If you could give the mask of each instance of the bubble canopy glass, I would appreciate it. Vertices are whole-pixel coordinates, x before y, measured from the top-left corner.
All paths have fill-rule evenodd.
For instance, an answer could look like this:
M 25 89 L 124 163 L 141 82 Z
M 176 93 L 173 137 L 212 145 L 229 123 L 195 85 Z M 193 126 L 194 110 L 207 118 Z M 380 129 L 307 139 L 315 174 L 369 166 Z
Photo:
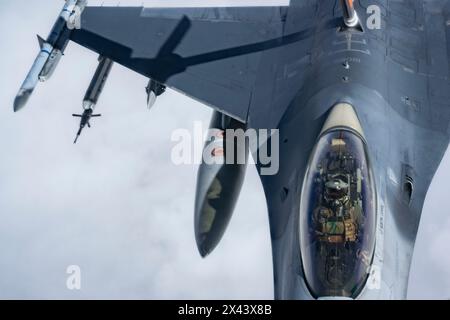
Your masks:
M 349 129 L 339 129 L 328 130 L 320 138 L 312 153 L 304 179 L 300 209 L 300 246 L 305 279 L 312 295 L 317 298 L 322 297 L 345 297 L 356 298 L 363 288 L 367 280 L 370 266 L 373 258 L 375 245 L 376 213 L 376 193 L 366 145 L 360 135 Z

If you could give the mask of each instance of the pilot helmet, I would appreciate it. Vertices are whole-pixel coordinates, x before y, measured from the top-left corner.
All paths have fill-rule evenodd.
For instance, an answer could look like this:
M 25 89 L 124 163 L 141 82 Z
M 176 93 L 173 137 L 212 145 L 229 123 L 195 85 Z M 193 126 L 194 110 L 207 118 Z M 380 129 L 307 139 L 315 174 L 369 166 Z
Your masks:
M 338 178 L 336 179 L 337 178 L 333 179 L 329 180 L 331 181 L 326 182 L 325 187 L 326 191 L 326 195 L 329 200 L 338 200 L 343 198 L 346 196 L 348 188 L 348 183 Z

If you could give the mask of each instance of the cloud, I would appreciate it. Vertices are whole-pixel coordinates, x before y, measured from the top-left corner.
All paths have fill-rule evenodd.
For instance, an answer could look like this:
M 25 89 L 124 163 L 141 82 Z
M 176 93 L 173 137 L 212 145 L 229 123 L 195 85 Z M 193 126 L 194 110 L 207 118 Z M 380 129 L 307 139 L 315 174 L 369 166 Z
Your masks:
M 0 143 L 3 151 L 0 160 L 0 298 L 61 298 L 65 299 L 92 298 L 173 298 L 202 299 L 206 298 L 269 299 L 273 297 L 271 249 L 267 213 L 263 191 L 255 169 L 250 167 L 241 197 L 228 231 L 219 247 L 208 259 L 202 260 L 197 252 L 193 229 L 193 212 L 197 166 L 174 166 L 170 161 L 171 146 L 170 133 L 177 128 L 191 128 L 194 121 L 208 123 L 212 112 L 202 105 L 170 90 L 159 101 L 151 112 L 146 110 L 145 91 L 146 79 L 116 64 L 97 108 L 104 117 L 94 120 L 93 128 L 85 131 L 76 147 L 72 143 L 79 124 L 70 115 L 81 110 L 81 100 L 97 64 L 96 55 L 74 44 L 70 45 L 55 75 L 49 82 L 39 86 L 26 109 L 16 115 L 11 112 L 13 99 L 38 50 L 35 33 L 47 34 L 61 6 L 59 0 L 47 1 L 3 0 L 0 5 L 0 28 L 10 32 L 2 34 L 0 69 L 3 73 L 0 82 Z M 447 155 L 428 197 L 414 260 L 410 298 L 450 298 L 450 261 L 445 253 L 449 242 L 450 217 L 443 199 L 448 197 L 446 185 L 450 178 L 450 155 Z M 82 270 L 82 291 L 66 290 L 66 267 L 78 264 Z
M 0 158 L 0 244 L 2 255 L 0 262 L 0 298 L 195 298 L 271 298 L 273 294 L 270 238 L 263 192 L 255 169 L 251 167 L 235 216 L 221 245 L 207 260 L 202 260 L 197 252 L 193 228 L 193 212 L 197 166 L 173 166 L 170 160 L 171 148 L 170 133 L 177 128 L 192 128 L 193 122 L 199 120 L 208 125 L 212 113 L 207 107 L 172 91 L 163 96 L 151 112 L 146 110 L 145 79 L 116 64 L 97 107 L 104 116 L 93 121 L 93 128 L 84 131 L 77 146 L 72 144 L 79 123 L 70 115 L 81 110 L 81 101 L 97 63 L 96 55 L 74 44 L 70 45 L 51 81 L 39 86 L 26 109 L 16 114 L 12 114 L 12 100 L 38 49 L 35 32 L 46 34 L 60 7 L 60 2 L 2 1 L 0 28 L 14 30 L 3 38 L 0 69 L 5 73 L 1 80 L 0 141 L 4 152 Z M 82 291 L 75 292 L 66 289 L 66 267 L 78 264 L 82 270 Z

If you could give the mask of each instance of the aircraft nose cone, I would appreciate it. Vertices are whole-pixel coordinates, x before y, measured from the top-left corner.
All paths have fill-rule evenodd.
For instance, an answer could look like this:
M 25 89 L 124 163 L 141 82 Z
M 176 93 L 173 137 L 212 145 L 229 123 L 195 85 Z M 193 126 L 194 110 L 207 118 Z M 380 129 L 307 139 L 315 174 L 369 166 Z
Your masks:
M 31 92 L 30 91 L 20 90 L 14 101 L 14 105 L 13 108 L 14 112 L 18 112 L 19 110 L 23 109 L 27 102 L 31 94 Z

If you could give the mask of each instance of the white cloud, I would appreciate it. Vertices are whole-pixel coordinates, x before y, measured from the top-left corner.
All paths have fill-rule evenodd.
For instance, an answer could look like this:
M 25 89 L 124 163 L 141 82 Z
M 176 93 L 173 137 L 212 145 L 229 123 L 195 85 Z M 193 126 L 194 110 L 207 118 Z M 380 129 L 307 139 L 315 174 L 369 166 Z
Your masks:
M 271 298 L 273 294 L 271 252 L 267 214 L 262 188 L 254 167 L 249 170 L 242 195 L 228 231 L 218 249 L 205 261 L 197 253 L 193 230 L 193 211 L 196 175 L 196 166 L 173 166 L 170 161 L 170 132 L 179 127 L 190 128 L 196 119 L 208 123 L 211 112 L 202 105 L 171 91 L 161 98 L 152 112 L 146 111 L 145 92 L 146 79 L 116 65 L 97 108 L 105 117 L 95 120 L 93 128 L 85 131 L 76 147 L 72 143 L 78 124 L 70 115 L 81 110 L 81 100 L 97 63 L 94 53 L 72 44 L 52 79 L 37 89 L 27 108 L 18 114 L 12 114 L 12 100 L 38 49 L 35 33 L 47 34 L 61 5 L 59 0 L 47 1 L 3 0 L 0 5 L 0 28 L 10 32 L 2 34 L 0 68 L 2 75 L 0 82 L 0 142 L 3 151 L 0 160 L 0 298 Z M 450 262 L 446 254 L 450 222 L 444 199 L 448 196 L 446 186 L 450 178 L 450 155 L 447 155 L 427 202 L 412 274 L 411 297 L 450 298 Z M 82 269 L 82 292 L 66 290 L 66 267 L 78 264 Z

